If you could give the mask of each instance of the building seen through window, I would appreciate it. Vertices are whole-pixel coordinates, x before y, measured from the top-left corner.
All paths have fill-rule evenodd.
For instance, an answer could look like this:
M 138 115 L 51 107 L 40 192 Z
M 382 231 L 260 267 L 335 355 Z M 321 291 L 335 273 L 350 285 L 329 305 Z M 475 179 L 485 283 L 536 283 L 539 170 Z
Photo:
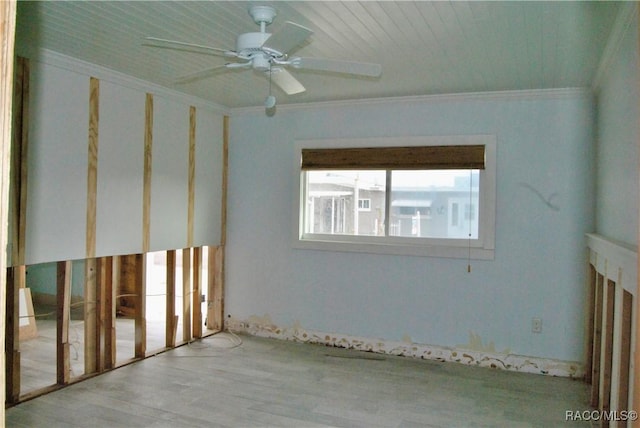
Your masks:
M 330 170 L 306 171 L 305 213 L 304 232 L 311 234 L 319 234 L 457 239 L 478 238 L 480 170 Z

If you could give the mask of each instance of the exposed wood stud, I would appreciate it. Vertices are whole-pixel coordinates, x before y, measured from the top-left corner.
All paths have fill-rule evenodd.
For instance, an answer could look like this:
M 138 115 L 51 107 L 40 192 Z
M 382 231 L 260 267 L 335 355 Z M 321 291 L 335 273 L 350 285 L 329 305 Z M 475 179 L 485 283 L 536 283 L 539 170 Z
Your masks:
M 600 379 L 601 352 L 602 348 L 602 329 L 604 281 L 604 276 L 598 273 L 597 275 L 596 288 L 596 299 L 594 309 L 594 325 L 593 354 L 592 373 L 591 377 L 592 383 L 590 403 L 592 407 L 598 407 L 599 403 Z
M 143 213 L 142 226 L 143 230 L 142 243 L 142 250 L 144 253 L 149 252 L 150 244 L 150 220 L 151 198 L 152 170 L 152 154 L 153 132 L 153 95 L 147 92 L 145 106 L 145 124 L 144 147 L 143 194 Z
M 11 265 L 24 265 L 26 226 L 27 170 L 28 136 L 29 122 L 29 79 L 30 75 L 29 60 L 18 56 L 16 60 L 13 106 L 13 133 L 11 155 L 11 180 L 10 203 L 11 211 L 10 215 L 11 243 Z
M 585 382 L 590 384 L 592 381 L 593 357 L 594 325 L 595 305 L 596 297 L 596 268 L 591 264 L 589 264 L 588 279 L 587 312 L 586 310 L 587 318 L 586 328 L 585 373 Z
M 116 367 L 116 357 L 117 353 L 116 340 L 116 319 L 117 313 L 116 309 L 117 295 L 117 287 L 120 282 L 121 269 L 120 256 L 109 257 L 109 263 L 111 272 L 110 277 L 109 288 L 106 293 L 107 299 L 107 317 L 105 323 L 106 328 L 105 335 L 105 368 L 110 369 Z
M 229 138 L 230 120 L 228 116 L 223 116 L 223 158 L 222 162 L 223 168 L 222 174 L 221 205 L 221 229 L 220 246 L 216 247 L 209 247 L 208 258 L 208 276 L 207 293 L 208 297 L 207 308 L 207 327 L 209 330 L 220 331 L 224 329 L 224 281 L 225 277 L 224 266 L 224 254 L 226 242 L 227 226 L 227 202 Z
M 630 374 L 632 332 L 633 308 L 633 295 L 629 292 L 623 289 L 621 336 L 621 348 L 618 393 L 618 411 L 620 415 L 622 411 L 629 410 L 629 388 L 630 384 L 629 380 Z
M 91 374 L 96 372 L 98 368 L 96 363 L 99 349 L 99 335 L 95 334 L 98 332 L 97 307 L 98 296 L 97 293 L 97 262 L 95 258 L 90 258 L 85 260 L 85 277 L 84 300 L 84 358 L 85 374 Z
M 7 262 L 6 251 L 8 239 L 6 227 L 8 220 L 9 184 L 10 180 L 11 112 L 14 58 L 14 49 L 17 1 L 13 0 L 0 1 L 0 225 L 0 246 L 3 250 L 0 256 L 0 320 L 10 313 L 5 312 L 9 307 L 13 309 L 17 308 L 14 301 L 9 302 L 9 297 L 15 297 L 7 290 L 10 286 L 14 293 L 19 293 L 7 280 L 4 274 L 7 269 Z M 11 324 L 7 323 L 6 329 L 0 328 L 0 343 L 3 343 L 8 336 L 12 336 L 11 346 L 5 348 L 5 353 L 0 352 L 0 376 L 9 391 L 0 389 L 0 403 L 17 401 L 19 393 L 19 351 L 12 345 L 17 345 L 18 337 L 16 320 L 12 318 Z M 0 424 L 4 424 L 5 418 L 5 406 L 0 406 Z
M 113 349 L 115 342 L 115 319 L 114 305 L 113 268 L 113 257 L 105 257 L 100 260 L 100 319 L 101 354 L 100 357 L 100 371 L 112 368 L 116 362 L 112 359 L 114 354 Z
M 97 258 L 96 261 L 96 340 L 97 344 L 96 349 L 96 371 L 100 372 L 104 371 L 104 349 L 105 343 L 104 330 L 104 326 L 106 314 L 104 302 L 105 298 L 105 262 L 104 258 Z
M 189 122 L 189 149 L 188 180 L 188 192 L 187 235 L 187 247 L 193 247 L 194 223 L 195 201 L 195 179 L 196 157 L 196 108 L 193 106 L 190 107 Z
M 69 330 L 70 316 L 71 294 L 71 275 L 72 265 L 71 261 L 63 261 L 57 263 L 57 361 L 57 384 L 62 385 L 68 384 L 70 380 L 70 351 Z
M 146 274 L 146 254 L 137 254 L 133 256 L 135 267 L 136 302 L 135 315 L 135 358 L 144 358 L 146 355 Z
M 224 296 L 223 292 L 224 270 L 224 247 L 221 246 L 210 249 L 210 261 L 214 262 L 209 266 L 209 275 L 212 276 L 210 283 L 211 287 L 210 291 L 210 305 L 208 317 L 208 328 L 212 330 L 220 331 L 224 329 L 224 320 L 223 316 L 224 308 Z
M 182 322 L 183 330 L 183 341 L 187 342 L 191 340 L 191 265 L 190 248 L 186 248 L 182 250 L 182 274 L 183 296 L 182 300 L 183 306 Z
M 192 314 L 193 320 L 192 325 L 194 338 L 202 338 L 202 329 L 201 294 L 201 282 L 202 260 L 202 249 L 196 246 L 193 250 L 192 273 Z
M 19 402 L 20 394 L 20 360 L 19 337 L 19 287 L 15 279 L 16 268 L 8 268 L 6 279 L 6 334 L 5 338 L 6 360 L 6 401 L 11 404 Z
M 615 290 L 615 281 L 608 280 L 606 286 L 606 304 L 603 315 L 604 319 L 603 338 L 604 351 L 602 365 L 602 381 L 601 392 L 600 409 L 605 412 L 609 412 L 610 408 L 612 375 L 613 350 L 614 332 L 614 324 Z M 602 426 L 609 426 L 609 420 L 602 420 Z
M 97 193 L 97 187 L 98 147 L 99 111 L 99 80 L 92 77 L 90 81 L 89 120 L 88 155 L 87 195 L 86 232 L 86 258 L 95 258 L 96 234 Z
M 166 329 L 165 333 L 166 347 L 174 347 L 176 343 L 176 334 L 177 322 L 175 312 L 175 290 L 176 268 L 176 250 L 168 250 L 166 254 Z
M 208 272 L 207 283 L 207 305 L 206 326 L 208 330 L 214 330 L 215 316 L 215 300 L 214 296 L 215 288 L 216 255 L 216 247 L 210 246 L 208 247 L 207 268 Z

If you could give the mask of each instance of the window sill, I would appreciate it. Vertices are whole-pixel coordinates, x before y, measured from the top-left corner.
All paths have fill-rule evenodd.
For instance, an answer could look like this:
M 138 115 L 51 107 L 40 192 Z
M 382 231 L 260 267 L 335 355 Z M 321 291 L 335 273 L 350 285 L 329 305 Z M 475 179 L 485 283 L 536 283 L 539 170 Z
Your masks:
M 403 244 L 384 242 L 366 242 L 368 243 L 336 240 L 307 239 L 301 238 L 295 241 L 293 246 L 297 249 L 342 252 L 352 252 L 391 255 L 398 255 L 466 259 L 470 258 L 474 260 L 493 260 L 495 250 L 487 248 L 462 246 L 432 245 L 426 245 L 422 244 L 416 245 Z

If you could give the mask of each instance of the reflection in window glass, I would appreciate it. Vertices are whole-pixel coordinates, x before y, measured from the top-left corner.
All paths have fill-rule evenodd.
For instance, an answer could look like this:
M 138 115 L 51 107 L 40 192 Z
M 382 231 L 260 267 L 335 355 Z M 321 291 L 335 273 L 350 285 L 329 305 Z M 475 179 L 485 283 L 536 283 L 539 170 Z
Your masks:
M 310 171 L 306 173 L 307 184 L 305 218 L 305 233 L 384 236 L 386 171 L 345 171 L 333 170 L 331 171 Z
M 389 236 L 448 239 L 478 239 L 479 170 L 421 170 L 333 171 L 308 171 L 306 177 L 305 233 L 372 236 Z M 387 173 L 391 181 L 391 189 L 386 189 Z M 388 225 L 385 213 L 388 206 L 389 212 Z
M 478 239 L 478 219 L 476 215 L 479 199 L 479 170 L 430 170 L 426 171 L 391 171 L 390 214 L 389 235 L 393 236 L 455 239 L 466 238 Z

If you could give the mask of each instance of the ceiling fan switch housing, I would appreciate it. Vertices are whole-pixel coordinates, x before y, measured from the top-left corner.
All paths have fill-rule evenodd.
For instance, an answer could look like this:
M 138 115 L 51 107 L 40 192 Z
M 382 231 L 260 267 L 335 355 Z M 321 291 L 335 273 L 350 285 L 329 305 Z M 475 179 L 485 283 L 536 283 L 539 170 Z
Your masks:
M 258 54 L 253 57 L 252 65 L 255 70 L 262 71 L 267 71 L 270 69 L 270 65 L 269 58 L 266 54 Z

